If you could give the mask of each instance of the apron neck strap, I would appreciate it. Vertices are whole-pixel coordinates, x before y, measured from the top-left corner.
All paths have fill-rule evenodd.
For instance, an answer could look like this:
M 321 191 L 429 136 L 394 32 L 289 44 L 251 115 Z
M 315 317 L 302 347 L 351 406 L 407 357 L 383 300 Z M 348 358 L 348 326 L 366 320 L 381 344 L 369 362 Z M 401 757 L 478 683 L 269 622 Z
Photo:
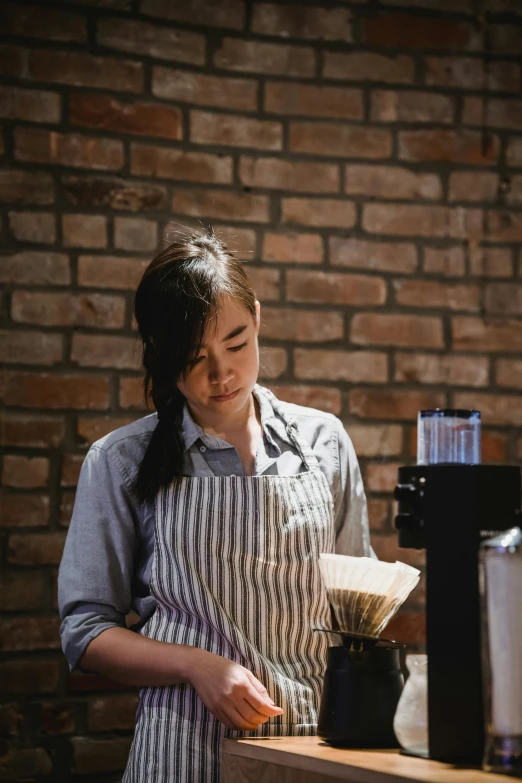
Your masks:
M 280 400 L 268 389 L 260 386 L 256 383 L 255 393 L 265 398 L 271 405 L 273 409 L 283 420 L 288 437 L 296 448 L 303 462 L 308 470 L 319 469 L 319 463 L 316 456 L 310 447 L 298 434 L 298 425 L 296 420 L 290 415 L 284 411 Z

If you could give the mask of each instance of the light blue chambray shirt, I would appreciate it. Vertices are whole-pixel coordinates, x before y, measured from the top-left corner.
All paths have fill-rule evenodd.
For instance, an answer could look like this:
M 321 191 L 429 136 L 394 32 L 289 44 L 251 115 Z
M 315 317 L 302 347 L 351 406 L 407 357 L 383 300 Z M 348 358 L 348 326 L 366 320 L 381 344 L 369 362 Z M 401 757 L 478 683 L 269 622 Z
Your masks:
M 81 469 L 72 517 L 59 570 L 58 591 L 62 647 L 71 670 L 76 667 L 90 641 L 109 627 L 126 627 L 125 617 L 132 609 L 141 617 L 133 629 L 138 630 L 155 610 L 155 599 L 149 590 L 154 543 L 154 502 L 139 503 L 132 486 L 157 420 L 157 414 L 153 413 L 108 434 L 90 447 Z M 333 496 L 337 553 L 358 556 L 375 556 L 370 546 L 367 506 L 360 469 L 352 443 L 340 420 L 331 414 L 281 401 L 284 413 L 296 420 L 300 437 L 310 445 L 329 484 Z M 185 446 L 183 474 L 191 477 L 245 475 L 237 449 L 222 439 L 208 435 L 193 419 L 185 404 L 182 427 Z M 294 475 L 306 469 L 296 448 L 287 434 L 283 420 L 263 396 L 256 394 L 257 384 L 253 392 L 259 403 L 263 437 L 255 457 L 255 475 Z

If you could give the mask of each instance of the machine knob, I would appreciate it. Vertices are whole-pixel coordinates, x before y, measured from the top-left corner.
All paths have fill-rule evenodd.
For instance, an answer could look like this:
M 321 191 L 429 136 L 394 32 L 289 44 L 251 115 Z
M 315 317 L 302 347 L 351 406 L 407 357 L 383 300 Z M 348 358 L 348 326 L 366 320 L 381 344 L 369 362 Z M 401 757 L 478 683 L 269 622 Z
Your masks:
M 414 484 L 399 484 L 395 486 L 394 495 L 394 499 L 400 502 L 410 502 L 414 497 L 416 493 L 417 489 Z

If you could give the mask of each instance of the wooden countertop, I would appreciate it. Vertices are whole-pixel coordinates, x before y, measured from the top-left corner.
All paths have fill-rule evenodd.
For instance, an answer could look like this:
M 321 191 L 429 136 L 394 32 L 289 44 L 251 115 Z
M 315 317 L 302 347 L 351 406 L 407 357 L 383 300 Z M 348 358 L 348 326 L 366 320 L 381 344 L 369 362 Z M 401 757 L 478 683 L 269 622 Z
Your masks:
M 335 779 L 359 783 L 506 783 L 506 776 L 484 772 L 476 768 L 464 768 L 425 759 L 401 755 L 398 750 L 353 750 L 332 747 L 316 736 L 306 737 L 276 737 L 237 739 L 224 739 L 222 755 L 222 783 L 332 783 Z

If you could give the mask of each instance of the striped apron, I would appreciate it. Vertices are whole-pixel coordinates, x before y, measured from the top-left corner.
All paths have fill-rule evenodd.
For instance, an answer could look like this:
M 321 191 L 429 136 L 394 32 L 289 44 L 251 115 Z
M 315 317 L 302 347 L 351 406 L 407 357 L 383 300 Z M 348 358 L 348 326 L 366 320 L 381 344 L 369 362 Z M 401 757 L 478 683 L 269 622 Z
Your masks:
M 311 629 L 331 627 L 330 607 L 318 564 L 319 552 L 335 552 L 333 501 L 329 485 L 310 447 L 299 438 L 296 423 L 281 411 L 278 400 L 268 389 L 260 389 L 280 414 L 307 470 L 294 476 L 265 475 L 255 476 L 185 477 L 157 493 L 155 539 L 150 588 L 157 601 L 156 609 L 139 633 L 161 641 L 198 647 L 240 663 L 257 677 L 283 712 L 252 730 L 230 730 L 212 715 L 189 683 L 140 688 L 135 733 L 122 783 L 218 783 L 220 779 L 220 756 L 223 737 L 314 735 L 317 731 L 317 719 L 326 663 L 328 636 Z

